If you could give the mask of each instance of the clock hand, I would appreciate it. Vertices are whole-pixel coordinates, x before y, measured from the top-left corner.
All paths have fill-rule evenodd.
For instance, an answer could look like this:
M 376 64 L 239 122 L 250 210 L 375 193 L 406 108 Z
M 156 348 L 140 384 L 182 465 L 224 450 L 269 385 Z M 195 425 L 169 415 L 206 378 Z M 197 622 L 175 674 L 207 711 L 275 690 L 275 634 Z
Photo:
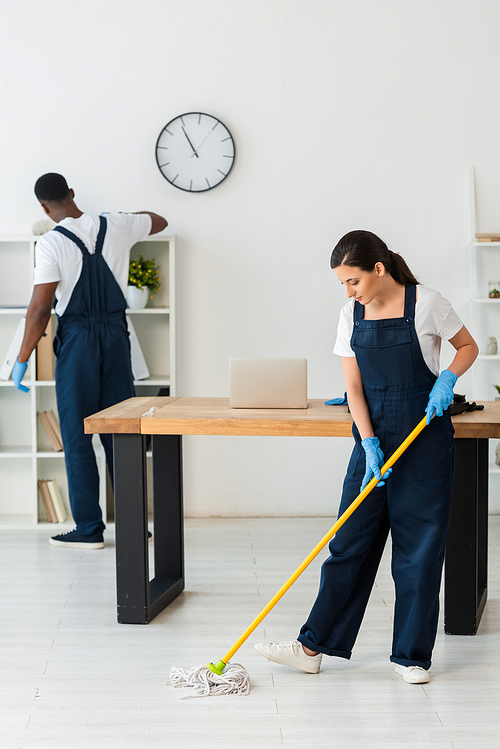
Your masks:
M 210 134 L 211 134 L 212 130 L 210 130 L 200 144 L 196 150 L 194 150 L 194 152 L 191 157 L 191 158 L 195 155 L 199 156 L 197 152 L 201 147 Z
M 194 153 L 192 154 L 195 155 L 196 155 L 198 159 L 199 157 L 194 148 L 188 136 L 184 127 L 182 127 L 182 129 Z

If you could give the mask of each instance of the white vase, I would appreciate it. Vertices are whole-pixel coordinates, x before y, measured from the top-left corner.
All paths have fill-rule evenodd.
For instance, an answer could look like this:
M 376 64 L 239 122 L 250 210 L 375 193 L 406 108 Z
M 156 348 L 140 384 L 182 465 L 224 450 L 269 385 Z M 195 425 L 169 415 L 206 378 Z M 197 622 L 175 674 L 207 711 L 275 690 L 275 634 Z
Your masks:
M 149 290 L 146 286 L 141 289 L 134 286 L 129 285 L 127 288 L 127 293 L 126 298 L 129 309 L 142 309 L 146 307 L 148 301 L 149 295 Z
M 498 352 L 498 346 L 496 337 L 489 337 L 487 340 L 485 353 L 488 355 L 496 355 Z

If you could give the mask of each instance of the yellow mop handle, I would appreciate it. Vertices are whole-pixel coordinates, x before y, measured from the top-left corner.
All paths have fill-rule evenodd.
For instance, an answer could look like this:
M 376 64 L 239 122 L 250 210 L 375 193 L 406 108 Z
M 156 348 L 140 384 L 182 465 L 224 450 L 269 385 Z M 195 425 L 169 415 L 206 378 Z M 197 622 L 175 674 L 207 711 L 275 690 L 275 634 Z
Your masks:
M 341 516 L 327 533 L 269 602 L 236 642 L 217 665 L 209 664 L 215 668 L 220 664 L 225 666 L 257 627 L 319 553 L 326 544 L 332 539 L 334 535 L 377 484 L 379 480 L 374 476 L 367 485 Z M 387 470 L 392 466 L 426 426 L 426 415 L 381 468 L 381 475 L 384 476 Z

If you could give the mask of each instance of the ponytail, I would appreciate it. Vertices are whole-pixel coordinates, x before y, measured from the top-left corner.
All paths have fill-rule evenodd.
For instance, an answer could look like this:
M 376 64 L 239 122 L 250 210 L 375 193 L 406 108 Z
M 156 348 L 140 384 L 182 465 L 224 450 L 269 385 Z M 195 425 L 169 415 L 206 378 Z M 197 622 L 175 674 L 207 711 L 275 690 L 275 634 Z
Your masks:
M 377 262 L 381 262 L 396 282 L 404 286 L 415 285 L 419 283 L 401 255 L 388 249 L 387 245 L 377 236 L 370 231 L 358 230 L 347 233 L 338 243 L 331 254 L 330 265 L 332 269 L 343 264 L 353 267 L 359 267 L 364 271 L 371 272 Z
M 397 283 L 405 286 L 412 285 L 418 285 L 418 281 L 415 277 L 404 259 L 401 255 L 390 250 L 388 250 L 391 263 L 388 269 L 389 273 Z

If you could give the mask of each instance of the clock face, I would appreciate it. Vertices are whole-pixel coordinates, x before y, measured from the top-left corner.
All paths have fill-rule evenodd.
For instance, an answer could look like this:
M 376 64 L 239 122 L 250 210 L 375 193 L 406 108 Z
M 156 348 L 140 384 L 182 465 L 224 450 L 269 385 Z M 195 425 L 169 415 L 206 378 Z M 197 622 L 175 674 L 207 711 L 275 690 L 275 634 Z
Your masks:
M 210 190 L 222 182 L 230 172 L 234 162 L 235 154 L 234 142 L 230 133 L 223 123 L 215 117 L 202 113 L 194 112 L 181 115 L 170 121 L 162 130 L 156 143 L 156 160 L 161 173 L 174 186 L 186 191 L 199 192 Z

